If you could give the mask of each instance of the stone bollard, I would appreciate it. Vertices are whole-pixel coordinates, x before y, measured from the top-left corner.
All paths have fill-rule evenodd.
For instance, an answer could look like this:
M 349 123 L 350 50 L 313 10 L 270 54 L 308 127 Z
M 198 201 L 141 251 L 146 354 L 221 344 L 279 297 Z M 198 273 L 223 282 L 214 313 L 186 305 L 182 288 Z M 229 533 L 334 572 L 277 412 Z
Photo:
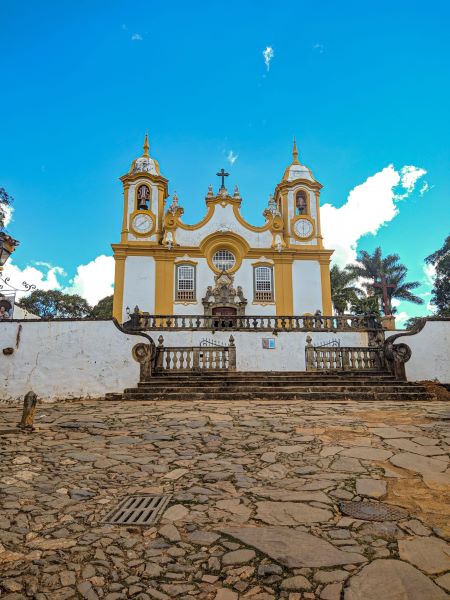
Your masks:
M 34 431 L 34 427 L 33 425 L 36 411 L 37 401 L 37 396 L 34 392 L 30 391 L 25 395 L 24 400 L 23 411 L 21 420 L 17 427 L 30 431 Z

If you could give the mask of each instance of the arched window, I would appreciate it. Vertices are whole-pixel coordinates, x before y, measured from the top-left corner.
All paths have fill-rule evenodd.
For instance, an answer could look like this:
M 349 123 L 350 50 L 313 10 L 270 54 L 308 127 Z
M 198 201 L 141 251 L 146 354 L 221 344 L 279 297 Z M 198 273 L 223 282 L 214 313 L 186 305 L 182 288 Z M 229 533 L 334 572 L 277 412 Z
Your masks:
M 233 268 L 236 261 L 235 257 L 229 250 L 223 249 L 224 250 L 219 250 L 213 255 L 212 260 L 213 263 L 216 268 L 221 271 L 227 271 Z
M 254 300 L 261 302 L 272 302 L 274 298 L 273 289 L 273 272 L 272 267 L 266 266 L 259 266 L 254 268 Z
M 137 192 L 137 210 L 149 210 L 150 198 L 150 188 L 146 185 L 139 185 Z
M 307 193 L 303 190 L 299 190 L 296 194 L 296 203 L 295 201 L 296 209 L 296 214 L 299 215 L 304 215 L 308 214 L 308 200 Z
M 176 301 L 195 301 L 195 267 L 191 265 L 185 265 L 181 264 L 176 266 Z

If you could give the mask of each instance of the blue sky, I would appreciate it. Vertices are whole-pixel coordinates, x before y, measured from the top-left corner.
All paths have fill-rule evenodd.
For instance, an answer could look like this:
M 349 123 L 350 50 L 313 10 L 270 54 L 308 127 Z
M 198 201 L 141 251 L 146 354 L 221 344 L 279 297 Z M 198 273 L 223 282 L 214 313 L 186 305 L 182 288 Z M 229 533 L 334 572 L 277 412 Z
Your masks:
M 449 38 L 447 29 L 450 7 L 447 1 L 310 2 L 163 1 L 120 2 L 2 2 L 1 7 L 0 70 L 3 84 L 0 96 L 0 182 L 15 198 L 15 213 L 8 230 L 21 241 L 13 260 L 22 271 L 37 262 L 65 269 L 56 273 L 60 285 L 69 285 L 79 266 L 88 264 L 100 255 L 111 255 L 110 243 L 119 240 L 122 205 L 121 185 L 118 178 L 128 170 L 131 160 L 141 154 L 144 131 L 149 131 L 151 155 L 159 160 L 162 174 L 168 178 L 171 192 L 177 190 L 188 223 L 201 219 L 208 184 L 219 185 L 215 173 L 223 166 L 230 172 L 228 187 L 238 184 L 243 198 L 243 215 L 258 224 L 268 197 L 290 161 L 292 136 L 296 134 L 301 158 L 323 185 L 322 202 L 340 207 L 346 204 L 350 191 L 392 164 L 397 174 L 407 164 L 426 171 L 403 200 L 395 201 L 398 215 L 377 225 L 377 235 L 360 235 L 356 248 L 371 250 L 380 244 L 386 253 L 398 252 L 410 270 L 411 278 L 424 281 L 423 258 L 441 246 L 449 230 Z M 360 191 L 366 202 L 377 203 L 376 191 L 369 185 Z M 269 45 L 275 52 L 268 71 L 264 62 L 263 50 Z M 400 305 L 399 311 L 419 312 L 413 305 Z M 341 223 L 343 245 L 348 235 L 346 223 Z M 230 150 L 237 158 L 233 165 L 227 160 Z M 347 217 L 356 221 L 361 217 L 356 212 Z M 420 193 L 427 182 L 429 191 Z

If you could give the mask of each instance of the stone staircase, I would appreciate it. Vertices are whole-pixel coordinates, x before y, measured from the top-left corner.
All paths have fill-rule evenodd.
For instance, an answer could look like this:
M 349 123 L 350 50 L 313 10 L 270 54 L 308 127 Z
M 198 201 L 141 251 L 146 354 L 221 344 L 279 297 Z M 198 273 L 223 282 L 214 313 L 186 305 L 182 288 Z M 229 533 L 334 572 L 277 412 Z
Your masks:
M 380 400 L 431 400 L 435 398 L 425 387 L 415 383 L 400 381 L 384 371 L 274 372 L 185 372 L 176 373 L 172 371 L 154 376 L 150 381 L 139 383 L 137 387 L 125 389 L 123 394 L 107 394 L 106 399 L 115 400 L 183 401 L 202 400 L 271 400 L 275 401 L 292 400 L 315 400 L 336 401 L 357 400 L 361 401 Z

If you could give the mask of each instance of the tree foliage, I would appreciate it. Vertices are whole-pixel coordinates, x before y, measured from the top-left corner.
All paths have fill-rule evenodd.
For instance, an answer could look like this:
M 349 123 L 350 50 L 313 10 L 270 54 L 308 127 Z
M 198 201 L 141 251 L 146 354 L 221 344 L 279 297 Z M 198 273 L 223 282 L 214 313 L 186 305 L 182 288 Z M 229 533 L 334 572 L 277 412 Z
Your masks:
M 382 299 L 383 293 L 381 289 L 373 285 L 375 281 L 379 281 L 384 274 L 389 283 L 395 286 L 388 289 L 389 304 L 393 298 L 400 300 L 408 301 L 417 304 L 423 304 L 423 299 L 411 292 L 420 286 L 420 282 L 414 281 L 407 282 L 407 267 L 401 263 L 399 255 L 395 254 L 389 254 L 383 258 L 381 247 L 377 247 L 372 254 L 363 250 L 359 252 L 357 264 L 347 266 L 348 270 L 356 278 L 361 278 L 363 281 L 362 285 L 366 289 L 368 296 L 375 296 Z
M 379 304 L 379 300 L 377 296 L 362 296 L 364 297 L 355 298 L 351 305 L 351 312 L 356 315 L 360 316 L 369 315 L 369 314 L 374 315 L 380 316 Z
M 98 319 L 112 319 L 113 301 L 113 294 L 100 300 L 97 305 L 92 308 L 91 313 L 91 317 Z
M 356 281 L 356 277 L 347 267 L 340 269 L 336 264 L 330 269 L 331 291 L 332 301 L 335 309 L 338 314 L 342 314 L 346 312 L 351 304 L 362 294 L 361 290 L 354 285 Z
M 85 299 L 78 295 L 63 294 L 65 293 L 55 290 L 35 290 L 28 296 L 21 299 L 20 306 L 29 312 L 41 318 L 51 319 L 54 318 L 85 318 L 91 315 L 91 308 Z
M 13 200 L 12 196 L 2 187 L 0 187 L 0 231 L 4 229 L 5 225 L 6 216 L 6 212 L 5 208 L 10 206 Z
M 436 307 L 438 316 L 450 317 L 450 234 L 445 240 L 442 247 L 425 259 L 426 263 L 435 267 L 436 274 L 435 276 L 432 294 L 432 304 Z

